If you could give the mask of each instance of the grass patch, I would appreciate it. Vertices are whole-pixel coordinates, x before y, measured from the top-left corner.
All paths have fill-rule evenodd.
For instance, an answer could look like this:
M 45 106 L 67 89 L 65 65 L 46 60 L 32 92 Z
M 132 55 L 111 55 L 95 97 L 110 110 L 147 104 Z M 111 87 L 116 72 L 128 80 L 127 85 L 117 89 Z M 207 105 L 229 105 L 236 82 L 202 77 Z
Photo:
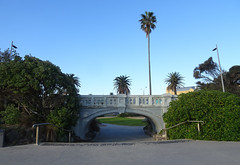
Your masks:
M 99 122 L 104 123 L 119 125 L 132 126 L 146 126 L 146 122 L 143 122 L 143 119 L 133 119 L 122 117 L 114 117 L 112 118 L 101 118 L 97 119 Z

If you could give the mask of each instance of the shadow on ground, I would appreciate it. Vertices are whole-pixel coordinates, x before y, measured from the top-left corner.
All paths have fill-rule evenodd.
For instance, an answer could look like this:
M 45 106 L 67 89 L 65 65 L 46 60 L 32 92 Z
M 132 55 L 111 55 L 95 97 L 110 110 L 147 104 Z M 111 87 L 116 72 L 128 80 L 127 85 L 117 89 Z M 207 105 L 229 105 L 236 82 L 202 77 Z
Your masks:
M 143 130 L 143 126 L 124 126 L 108 124 L 103 123 L 100 127 L 100 131 L 93 140 L 93 142 L 130 142 L 149 141 L 153 141 L 155 140 L 151 137 L 145 134 Z

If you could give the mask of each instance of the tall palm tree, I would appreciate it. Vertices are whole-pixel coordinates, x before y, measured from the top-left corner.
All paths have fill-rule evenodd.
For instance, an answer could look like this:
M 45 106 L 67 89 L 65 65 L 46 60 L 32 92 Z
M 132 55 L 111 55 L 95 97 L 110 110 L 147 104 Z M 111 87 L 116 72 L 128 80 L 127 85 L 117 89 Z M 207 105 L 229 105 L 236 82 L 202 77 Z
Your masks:
M 172 90 L 176 96 L 177 92 L 177 88 L 183 86 L 184 83 L 183 82 L 184 77 L 181 76 L 179 72 L 173 72 L 168 74 L 166 79 L 165 80 L 166 84 L 168 84 L 168 85 L 167 89 L 170 90 Z
M 148 38 L 148 56 L 149 72 L 149 85 L 150 95 L 152 95 L 151 80 L 151 75 L 150 58 L 150 35 L 151 31 L 155 29 L 156 27 L 155 23 L 157 22 L 156 17 L 153 12 L 147 12 L 146 10 L 145 14 L 141 14 L 141 18 L 143 18 L 139 20 L 141 25 L 141 29 L 146 33 L 146 37 Z
M 118 94 L 126 94 L 126 95 L 130 94 L 130 90 L 131 80 L 130 81 L 129 76 L 122 76 L 124 75 L 117 77 L 114 79 L 114 87 L 117 91 Z

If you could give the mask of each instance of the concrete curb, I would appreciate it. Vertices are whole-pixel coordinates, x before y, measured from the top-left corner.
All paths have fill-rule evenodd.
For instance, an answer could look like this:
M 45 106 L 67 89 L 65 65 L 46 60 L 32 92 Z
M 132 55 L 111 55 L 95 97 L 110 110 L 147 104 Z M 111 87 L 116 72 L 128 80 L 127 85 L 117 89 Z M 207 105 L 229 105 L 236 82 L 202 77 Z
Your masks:
M 159 144 L 180 143 L 190 142 L 193 140 L 167 140 L 165 141 L 151 141 L 135 142 L 101 142 L 85 143 L 84 142 L 80 143 L 66 143 L 50 142 L 44 142 L 39 145 L 41 146 L 132 146 L 138 144 L 148 144 L 146 145 L 155 144 Z

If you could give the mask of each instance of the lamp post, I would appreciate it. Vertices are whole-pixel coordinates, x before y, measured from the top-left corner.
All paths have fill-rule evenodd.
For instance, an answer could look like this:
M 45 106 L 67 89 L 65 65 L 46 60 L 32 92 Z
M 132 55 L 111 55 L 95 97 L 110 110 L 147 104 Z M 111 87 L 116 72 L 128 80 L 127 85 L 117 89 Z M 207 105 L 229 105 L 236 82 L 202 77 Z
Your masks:
M 145 89 L 147 89 L 147 87 L 143 88 L 140 89 L 143 91 L 143 95 L 145 95 Z
M 221 78 L 222 88 L 223 92 L 225 92 L 224 83 L 223 81 L 222 70 L 221 68 L 219 54 L 217 45 L 216 43 L 216 48 L 213 49 L 213 51 L 217 50 L 218 61 L 219 65 Z

